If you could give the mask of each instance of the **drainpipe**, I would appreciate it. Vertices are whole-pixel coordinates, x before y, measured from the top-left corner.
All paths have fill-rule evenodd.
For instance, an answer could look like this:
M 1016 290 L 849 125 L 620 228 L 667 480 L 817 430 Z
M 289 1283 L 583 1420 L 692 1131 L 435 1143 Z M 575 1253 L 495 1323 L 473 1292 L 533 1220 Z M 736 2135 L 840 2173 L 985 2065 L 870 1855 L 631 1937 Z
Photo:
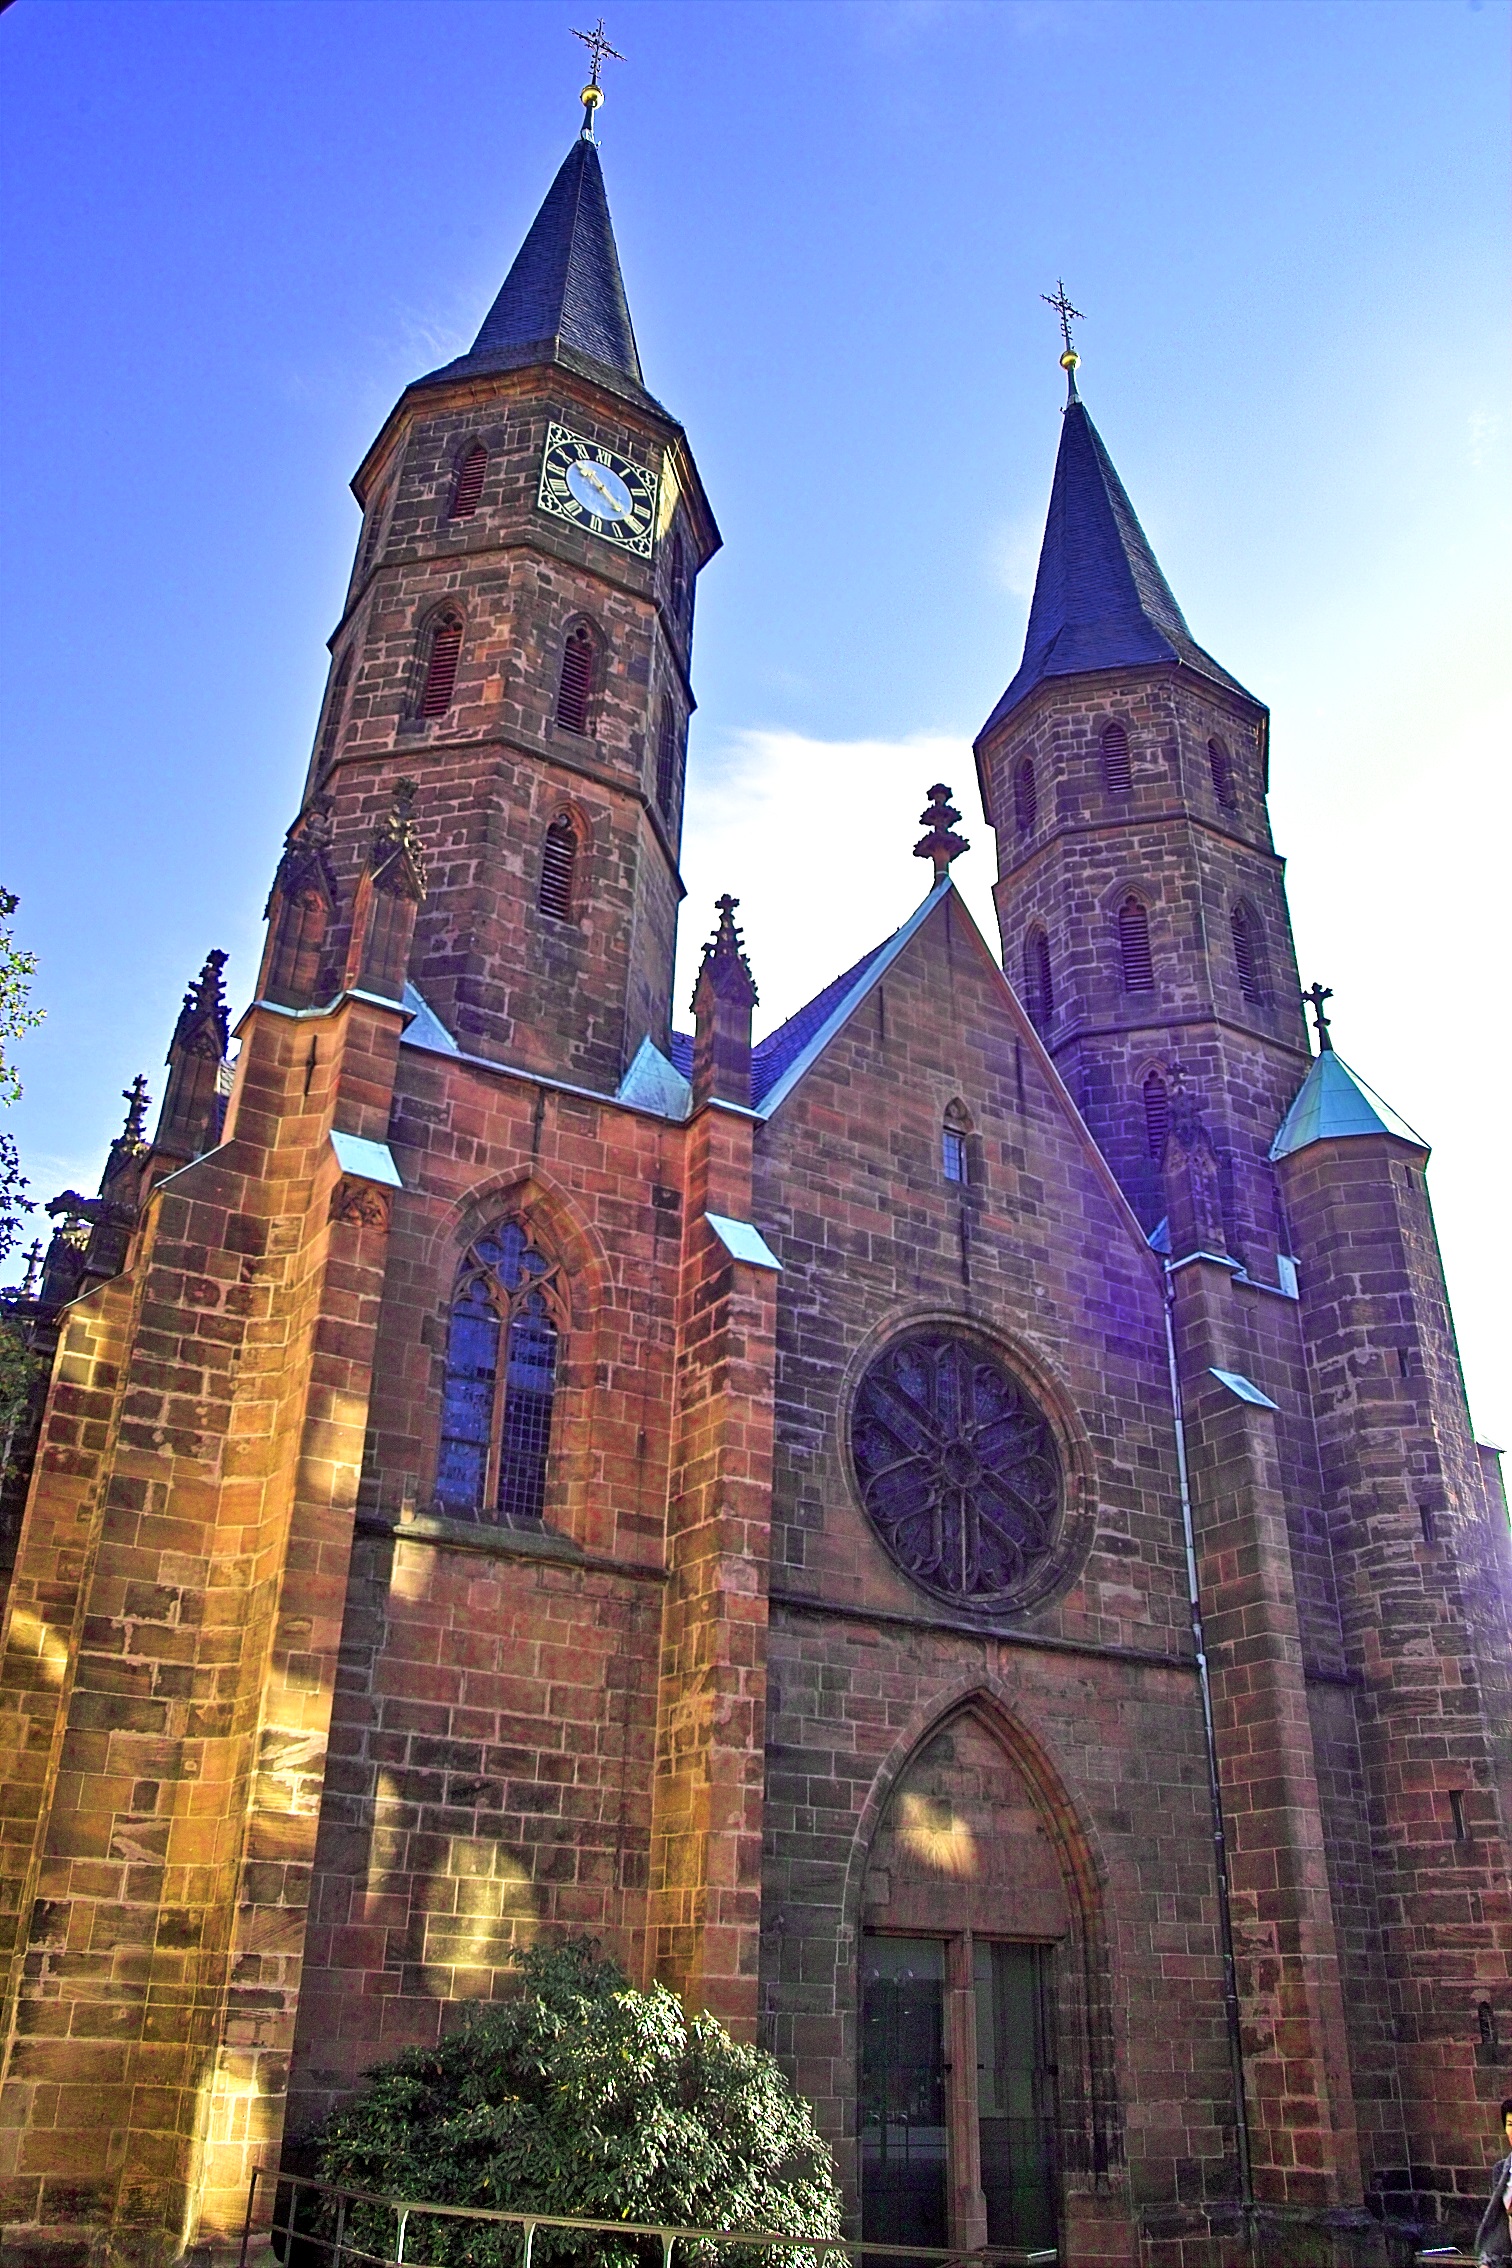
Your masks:
M 1164 1319 L 1177 1457 L 1191 1624 L 1201 1698 L 1218 1898 L 1226 2023 L 1243 2218 L 1247 2243 L 1253 2244 L 1255 2203 L 1233 1930 L 1228 1859 L 1209 1670 L 1202 1619 L 1184 1417 L 1173 1320 L 1174 1298 L 1171 1261 L 1166 1259 L 1164 1266 Z

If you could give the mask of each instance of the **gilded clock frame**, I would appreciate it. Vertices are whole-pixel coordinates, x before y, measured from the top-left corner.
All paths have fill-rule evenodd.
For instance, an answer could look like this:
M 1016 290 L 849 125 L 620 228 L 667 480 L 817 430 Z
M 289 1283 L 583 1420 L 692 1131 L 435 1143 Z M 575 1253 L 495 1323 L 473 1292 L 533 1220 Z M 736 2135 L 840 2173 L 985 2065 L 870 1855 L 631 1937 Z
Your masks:
M 591 533 L 632 555 L 650 559 L 654 552 L 659 504 L 659 475 L 637 460 L 604 444 L 592 441 L 561 423 L 549 424 L 542 456 L 537 508 Z M 552 457 L 565 445 L 613 471 L 634 491 L 637 484 L 645 490 L 644 527 L 597 518 L 569 494 L 564 477 L 559 477 L 559 491 L 553 488 Z

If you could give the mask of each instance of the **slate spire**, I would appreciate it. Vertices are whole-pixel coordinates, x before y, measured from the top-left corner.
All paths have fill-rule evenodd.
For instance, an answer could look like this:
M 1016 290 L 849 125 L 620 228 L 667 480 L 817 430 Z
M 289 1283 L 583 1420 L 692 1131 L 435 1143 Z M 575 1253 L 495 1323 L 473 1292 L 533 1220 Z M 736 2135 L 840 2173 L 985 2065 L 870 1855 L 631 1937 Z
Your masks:
M 1073 371 L 1021 665 L 983 730 L 989 733 L 1045 679 L 1135 664 L 1181 663 L 1214 683 L 1254 699 L 1194 641 L 1096 428 L 1075 389 Z
M 612 375 L 622 389 L 644 394 L 644 381 L 618 258 L 597 145 L 585 135 L 577 139 L 562 164 L 469 352 L 430 374 L 423 384 L 550 361 L 585 368 L 588 376 Z

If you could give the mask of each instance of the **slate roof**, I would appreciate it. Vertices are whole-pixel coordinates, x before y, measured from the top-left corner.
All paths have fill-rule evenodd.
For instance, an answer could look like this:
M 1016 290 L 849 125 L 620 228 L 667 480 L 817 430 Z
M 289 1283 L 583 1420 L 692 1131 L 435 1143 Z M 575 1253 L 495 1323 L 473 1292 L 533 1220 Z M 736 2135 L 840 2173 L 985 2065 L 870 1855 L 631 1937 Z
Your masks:
M 1330 1049 L 1318 1056 L 1292 1104 L 1268 1153 L 1273 1163 L 1319 1140 L 1388 1134 L 1427 1151 L 1430 1146 Z
M 1045 679 L 1133 664 L 1178 662 L 1249 700 L 1255 699 L 1193 640 L 1116 471 L 1083 403 L 1075 398 L 1067 405 L 1021 665 L 979 736 L 984 738 Z
M 568 153 L 470 350 L 418 382 L 424 385 L 552 360 L 588 368 L 588 375 L 612 374 L 621 389 L 644 395 L 644 383 L 610 217 L 598 151 L 593 142 L 580 138 Z

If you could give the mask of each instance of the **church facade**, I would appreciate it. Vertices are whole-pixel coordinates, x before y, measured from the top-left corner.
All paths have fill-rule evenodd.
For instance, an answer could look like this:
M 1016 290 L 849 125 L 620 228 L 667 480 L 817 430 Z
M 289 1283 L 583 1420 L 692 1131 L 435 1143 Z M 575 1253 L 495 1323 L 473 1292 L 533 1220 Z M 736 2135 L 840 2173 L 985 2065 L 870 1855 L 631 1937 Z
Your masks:
M 1473 1442 L 1425 1183 L 1427 1147 L 1306 1025 L 1267 801 L 1268 712 L 1193 640 L 1069 372 L 1054 484 L 1023 662 L 976 744 L 982 802 L 997 844 L 1001 965 L 950 882 L 959 814 L 932 788 L 918 848 L 932 875 L 915 915 L 759 1044 L 733 900 L 721 902 L 685 1034 L 670 1000 L 695 582 L 721 540 L 684 431 L 645 387 L 591 135 L 571 150 L 471 351 L 406 389 L 354 479 L 364 520 L 306 788 L 271 889 L 266 950 L 233 1068 L 219 954 L 186 996 L 155 1134 L 138 1090 L 96 1198 L 68 1197 L 41 1286 L 11 1305 L 58 1345 L 3 1625 L 0 1945 L 7 1976 L 0 2166 L 6 2256 L 36 2268 L 168 2261 L 239 2238 L 248 2184 L 382 2059 L 505 1990 L 517 1945 L 579 1931 L 774 2051 L 817 2110 L 867 2238 L 1153 2268 L 1248 2260 L 1380 2264 L 1470 2212 L 1512 2063 L 1507 1515 L 1494 1456 Z

